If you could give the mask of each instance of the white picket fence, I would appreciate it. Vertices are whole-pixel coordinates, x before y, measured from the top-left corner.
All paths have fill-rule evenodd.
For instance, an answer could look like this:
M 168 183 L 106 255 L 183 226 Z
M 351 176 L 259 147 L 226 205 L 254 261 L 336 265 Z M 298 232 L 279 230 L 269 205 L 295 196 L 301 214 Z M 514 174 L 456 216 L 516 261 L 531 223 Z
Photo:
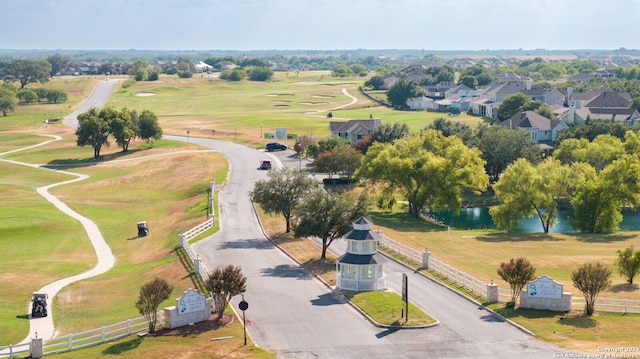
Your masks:
M 148 324 L 144 316 L 133 319 L 87 331 L 49 339 L 42 340 L 44 355 L 48 355 L 70 351 L 100 344 L 122 338 L 132 334 L 148 330 Z M 30 343 L 22 343 L 24 344 L 6 346 L 0 347 L 0 357 L 17 358 L 26 358 L 30 356 Z M 162 328 L 164 325 L 164 311 L 157 311 L 157 317 L 156 328 Z
M 105 342 L 118 339 L 148 329 L 148 324 L 143 316 L 134 319 L 95 329 L 80 333 L 72 334 L 66 336 L 43 340 L 44 355 L 54 354 L 101 344 Z M 204 281 L 209 275 L 208 271 L 194 252 L 188 242 L 195 237 L 213 226 L 214 221 L 214 217 L 210 216 L 206 221 L 187 231 L 179 235 L 179 242 L 194 266 L 194 270 L 199 274 Z M 6 357 L 13 358 L 25 358 L 29 357 L 30 347 L 30 343 L 5 346 L 0 346 L 0 358 Z M 164 327 L 164 311 L 159 311 L 157 315 L 157 328 Z
M 423 268 L 427 268 L 433 272 L 438 274 L 475 293 L 486 299 L 487 297 L 487 283 L 480 280 L 441 261 L 430 255 L 426 257 L 429 263 L 423 263 L 424 253 L 392 239 L 378 231 L 381 236 L 380 245 L 392 253 L 402 256 L 408 261 L 414 263 Z M 595 305 L 595 311 L 618 313 L 640 314 L 640 300 L 620 299 L 602 298 L 598 298 Z M 577 295 L 573 295 L 572 302 L 572 310 L 583 310 L 585 306 L 585 301 L 579 292 Z M 511 289 L 498 289 L 498 302 L 507 302 L 511 301 Z

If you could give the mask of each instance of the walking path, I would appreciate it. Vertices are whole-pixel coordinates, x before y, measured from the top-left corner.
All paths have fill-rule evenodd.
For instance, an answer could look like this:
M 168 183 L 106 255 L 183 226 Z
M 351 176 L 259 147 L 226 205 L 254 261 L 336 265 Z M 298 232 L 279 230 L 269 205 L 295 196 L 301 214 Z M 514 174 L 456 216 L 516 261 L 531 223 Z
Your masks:
M 81 223 L 85 230 L 97 255 L 98 261 L 95 267 L 90 270 L 80 274 L 58 280 L 39 289 L 38 292 L 46 293 L 49 297 L 47 304 L 47 310 L 48 316 L 40 318 L 31 318 L 29 306 L 27 309 L 29 313 L 30 325 L 30 330 L 28 335 L 18 344 L 28 343 L 32 338 L 36 337 L 48 339 L 53 337 L 55 333 L 55 328 L 53 322 L 53 312 L 51 309 L 51 304 L 56 294 L 63 288 L 69 284 L 77 281 L 93 277 L 104 273 L 114 266 L 115 259 L 109 247 L 94 222 L 74 211 L 56 197 L 49 193 L 49 189 L 59 186 L 84 180 L 89 176 L 65 171 L 55 171 L 57 172 L 77 177 L 73 179 L 44 186 L 37 188 L 37 193 L 43 197 L 61 211 L 65 214 L 77 220 Z M 50 140 L 31 146 L 3 153 L 0 153 L 0 156 L 25 150 L 44 145 L 57 140 L 62 139 L 58 136 L 52 136 L 55 140 Z M 11 160 L 0 159 L 2 161 L 19 165 L 53 171 L 55 170 L 47 168 L 42 165 L 25 163 Z

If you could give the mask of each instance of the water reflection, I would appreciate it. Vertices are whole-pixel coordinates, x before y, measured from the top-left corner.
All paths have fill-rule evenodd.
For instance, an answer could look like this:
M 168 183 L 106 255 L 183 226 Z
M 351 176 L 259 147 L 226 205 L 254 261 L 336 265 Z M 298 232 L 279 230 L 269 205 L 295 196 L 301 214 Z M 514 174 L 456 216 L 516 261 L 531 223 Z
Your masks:
M 494 229 L 495 225 L 489 213 L 489 208 L 473 207 L 471 208 L 462 208 L 458 216 L 452 216 L 450 211 L 429 211 L 431 216 L 447 225 L 457 229 Z M 549 229 L 550 233 L 576 233 L 569 223 L 569 219 L 572 214 L 572 209 L 560 209 L 558 212 L 558 223 Z M 619 226 L 621 231 L 640 231 L 640 211 L 625 211 L 623 214 L 623 219 Z M 513 231 L 519 233 L 543 233 L 543 228 L 537 216 L 528 219 L 524 218 L 521 222 Z

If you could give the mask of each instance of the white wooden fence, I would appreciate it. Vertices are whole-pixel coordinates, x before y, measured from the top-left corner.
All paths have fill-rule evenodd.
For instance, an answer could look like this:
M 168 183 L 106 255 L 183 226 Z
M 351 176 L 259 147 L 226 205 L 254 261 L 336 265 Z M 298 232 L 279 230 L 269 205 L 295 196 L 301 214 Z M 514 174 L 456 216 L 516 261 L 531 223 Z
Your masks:
M 141 317 L 131 320 L 80 333 L 43 340 L 44 355 L 59 353 L 104 343 L 108 341 L 118 339 L 148 329 L 148 325 L 144 317 Z M 210 216 L 206 221 L 187 231 L 179 235 L 180 246 L 183 248 L 194 266 L 194 271 L 199 274 L 204 281 L 209 275 L 207 268 L 203 265 L 198 257 L 194 252 L 188 242 L 195 237 L 213 226 L 214 221 L 214 217 Z M 0 346 L 0 358 L 4 357 L 15 358 L 27 358 L 30 354 L 30 343 L 26 343 L 16 345 Z M 157 327 L 161 328 L 164 324 L 164 311 L 159 311 L 157 315 Z
M 100 344 L 122 338 L 139 332 L 148 330 L 148 324 L 144 316 L 96 329 L 70 335 L 43 340 L 43 354 L 48 355 L 70 351 Z M 26 358 L 30 356 L 30 343 L 0 347 L 0 357 L 19 358 Z M 156 328 L 162 328 L 164 325 L 164 311 L 157 311 L 157 317 Z
M 417 264 L 422 268 L 427 268 L 433 272 L 438 274 L 475 293 L 486 299 L 487 297 L 487 283 L 480 280 L 441 261 L 430 255 L 424 256 L 425 253 L 398 242 L 384 235 L 379 231 L 381 236 L 380 245 L 392 253 L 402 256 L 408 261 Z M 598 298 L 595 305 L 595 310 L 602 312 L 640 314 L 640 300 L 620 299 L 602 298 Z M 572 310 L 583 310 L 585 306 L 585 299 L 578 293 L 573 295 L 572 300 Z M 511 301 L 511 289 L 498 289 L 498 302 L 507 302 Z M 422 263 L 426 259 L 427 263 Z

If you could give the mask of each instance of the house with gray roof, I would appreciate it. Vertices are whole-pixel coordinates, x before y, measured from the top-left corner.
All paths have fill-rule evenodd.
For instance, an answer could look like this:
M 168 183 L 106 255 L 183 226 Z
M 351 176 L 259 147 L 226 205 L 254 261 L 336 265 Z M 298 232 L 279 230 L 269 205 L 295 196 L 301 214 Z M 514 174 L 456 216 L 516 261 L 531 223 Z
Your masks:
M 499 125 L 511 130 L 520 129 L 524 129 L 530 133 L 531 142 L 540 144 L 542 149 L 549 152 L 553 149 L 552 144 L 560 131 L 568 127 L 568 125 L 561 121 L 557 120 L 552 120 L 537 113 L 532 111 L 523 111 L 523 112 L 515 115 L 506 120 L 499 123 Z
M 364 120 L 350 120 L 346 122 L 341 122 L 333 121 L 329 123 L 331 137 L 339 137 L 347 140 L 352 143 L 356 142 L 372 132 L 381 125 L 381 121 L 378 117 L 374 119 Z

